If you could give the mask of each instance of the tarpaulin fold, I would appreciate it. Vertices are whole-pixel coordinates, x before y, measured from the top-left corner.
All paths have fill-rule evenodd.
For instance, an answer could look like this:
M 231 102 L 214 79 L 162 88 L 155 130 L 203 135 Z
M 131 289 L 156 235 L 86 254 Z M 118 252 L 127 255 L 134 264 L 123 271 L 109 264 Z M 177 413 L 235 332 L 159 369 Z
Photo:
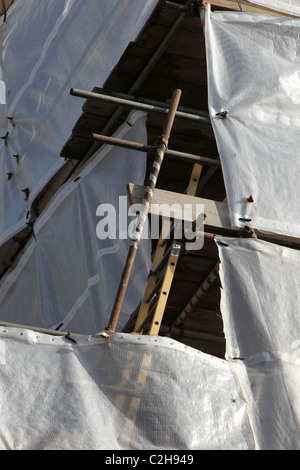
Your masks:
M 72 87 L 91 90 L 96 86 L 102 86 L 131 40 L 135 40 L 156 4 L 158 0 L 127 0 L 121 2 L 117 0 L 49 0 L 15 0 L 7 13 L 6 22 L 0 17 L 1 46 L 0 61 L 0 79 L 6 84 L 6 104 L 0 104 L 0 137 L 7 136 L 6 140 L 0 139 L 0 246 L 26 226 L 32 202 L 48 182 L 65 163 L 60 153 L 82 111 L 82 100 L 70 96 L 69 92 Z M 8 180 L 7 173 L 12 173 L 13 177 Z
M 298 450 L 300 446 L 300 408 L 299 404 L 300 384 L 300 317 L 299 313 L 300 271 L 300 251 L 258 240 L 225 238 L 217 242 L 220 257 L 221 301 L 221 309 L 226 340 L 226 357 L 235 378 L 241 397 L 246 401 L 248 414 L 253 433 L 256 449 L 265 450 Z
M 0 403 L 1 409 L 0 432 L 0 449 L 5 450 L 161 450 L 211 450 L 234 449 L 247 450 L 253 447 L 253 443 L 244 401 L 238 396 L 231 372 L 226 361 L 202 353 L 168 338 L 154 337 L 116 333 L 109 338 L 73 337 L 76 343 L 63 337 L 42 334 L 29 330 L 0 327 Z
M 232 228 L 239 228 L 246 224 L 258 230 L 298 237 L 300 236 L 298 187 L 299 177 L 299 150 L 298 139 L 300 127 L 299 111 L 300 95 L 300 51 L 299 47 L 300 19 L 234 12 L 212 12 L 207 6 L 205 21 L 205 32 L 208 75 L 208 89 L 209 111 L 221 161 Z
M 300 16 L 300 1 L 298 0 L 248 0 L 252 3 L 253 3 L 278 11 L 291 15 Z
M 0 281 L 0 320 L 24 325 L 53 328 L 60 324 L 62 329 L 83 334 L 94 334 L 107 326 L 119 282 L 131 241 L 130 232 L 126 231 L 130 223 L 134 224 L 135 216 L 130 216 L 126 187 L 129 182 L 143 185 L 146 168 L 146 155 L 143 153 L 111 146 L 102 146 L 76 175 L 60 188 L 36 221 L 33 229 L 34 234 L 14 265 Z M 125 323 L 143 295 L 150 265 L 151 242 L 145 225 L 145 233 L 142 239 L 119 320 L 118 329 Z M 146 114 L 133 111 L 114 135 L 119 138 L 147 143 Z M 101 240 L 97 234 L 97 226 L 103 220 L 105 231 Z M 98 207 L 111 208 L 109 215 L 103 210 L 98 213 Z M 116 231 L 109 232 L 110 227 L 116 225 Z

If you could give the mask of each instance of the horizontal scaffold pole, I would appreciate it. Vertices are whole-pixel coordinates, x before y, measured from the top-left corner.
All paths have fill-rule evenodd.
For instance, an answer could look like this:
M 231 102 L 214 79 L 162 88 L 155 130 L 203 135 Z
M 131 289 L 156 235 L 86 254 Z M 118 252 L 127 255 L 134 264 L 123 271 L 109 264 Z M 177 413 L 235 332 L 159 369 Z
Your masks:
M 128 107 L 147 112 L 151 112 L 165 114 L 169 113 L 170 107 L 164 103 L 163 106 L 158 106 L 156 105 L 143 103 L 129 99 L 125 99 L 120 97 L 109 95 L 103 93 L 99 93 L 82 90 L 81 89 L 71 88 L 70 93 L 73 96 L 91 100 L 101 101 L 116 105 Z M 176 117 L 209 124 L 211 123 L 209 116 L 193 114 L 177 110 L 176 113 Z
M 157 150 L 157 146 L 152 146 L 135 142 L 97 134 L 92 134 L 91 138 L 95 141 L 98 141 L 103 143 L 120 147 L 127 148 L 151 154 L 155 154 Z M 208 166 L 221 167 L 221 163 L 220 160 L 214 159 L 186 153 L 168 149 L 164 152 L 166 157 L 171 157 L 175 159 Z
M 168 103 L 160 101 L 147 98 L 143 96 L 136 95 L 103 88 L 97 88 L 97 92 L 109 96 L 114 96 L 114 97 L 151 105 L 156 106 L 161 108 L 165 108 L 168 104 Z M 187 114 L 199 116 L 203 116 L 205 118 L 209 118 L 209 113 L 206 111 L 197 110 L 193 108 L 184 106 L 178 106 L 178 111 L 180 111 Z

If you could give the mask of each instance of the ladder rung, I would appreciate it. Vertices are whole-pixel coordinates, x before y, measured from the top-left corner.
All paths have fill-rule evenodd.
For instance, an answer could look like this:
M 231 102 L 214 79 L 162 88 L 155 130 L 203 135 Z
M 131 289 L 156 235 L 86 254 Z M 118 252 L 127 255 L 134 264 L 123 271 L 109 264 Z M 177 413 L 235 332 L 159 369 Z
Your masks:
M 154 303 L 149 310 L 147 315 L 143 321 L 135 332 L 140 332 L 144 327 L 147 322 L 151 317 L 154 313 L 158 299 L 158 296 Z
M 162 275 L 149 295 L 145 301 L 145 303 L 149 303 L 155 293 L 156 294 L 158 292 L 161 285 L 163 281 L 164 277 L 163 275 Z
M 161 247 L 165 246 L 171 238 L 172 233 L 173 235 L 174 229 L 174 223 L 173 223 L 171 228 L 166 237 L 161 241 L 160 246 Z
M 153 317 L 151 326 L 149 331 L 149 335 L 153 335 L 158 334 L 163 315 L 171 287 L 176 268 L 177 263 L 180 253 L 182 246 L 180 242 L 174 241 L 172 245 L 171 244 L 172 249 L 169 258 L 165 275 L 163 277 L 163 281 Z
M 158 273 L 161 268 L 166 262 L 166 261 L 169 257 L 169 255 L 172 249 L 172 245 L 170 245 L 170 246 L 159 263 L 158 264 L 155 269 L 150 272 L 150 275 L 154 274 L 154 275 Z

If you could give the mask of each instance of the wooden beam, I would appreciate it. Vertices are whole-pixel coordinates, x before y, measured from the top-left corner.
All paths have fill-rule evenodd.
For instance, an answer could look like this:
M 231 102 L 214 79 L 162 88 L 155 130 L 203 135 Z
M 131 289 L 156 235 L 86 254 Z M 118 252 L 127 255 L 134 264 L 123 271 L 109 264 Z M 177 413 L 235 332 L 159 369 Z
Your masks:
M 257 5 L 246 0 L 240 0 L 242 1 L 234 0 L 212 0 L 205 2 L 213 5 L 211 6 L 216 6 L 231 9 L 229 10 L 241 11 L 240 4 L 243 12 L 259 14 L 265 14 L 275 16 L 293 16 L 282 12 L 258 5 Z
M 172 336 L 180 335 L 184 337 L 185 338 L 192 338 L 200 340 L 215 342 L 223 344 L 225 344 L 225 340 L 224 336 L 220 336 L 215 334 L 210 334 L 205 332 L 193 330 L 188 330 L 184 329 L 183 331 L 179 328 L 172 328 Z M 169 331 L 169 326 L 167 325 L 161 325 L 160 333 L 168 333 Z
M 15 0 L 1 0 L 0 3 L 0 16 L 2 16 L 8 9 L 13 2 Z
M 205 222 L 205 226 L 207 226 L 218 229 L 227 229 L 231 230 L 231 227 L 227 203 L 215 201 L 193 196 L 162 190 L 156 188 L 153 194 L 153 198 L 149 210 L 150 214 L 161 215 L 166 217 L 170 217 L 170 211 L 167 209 L 176 203 L 183 209 L 177 213 L 175 213 L 176 219 L 189 221 L 194 221 L 196 217 L 196 204 L 204 204 Z M 145 187 L 131 183 L 127 184 L 127 190 L 130 204 L 140 204 L 142 203 Z M 186 205 L 185 211 L 184 209 L 184 205 Z
M 152 202 L 149 208 L 149 213 L 166 217 L 170 217 L 170 210 L 168 210 L 168 205 L 177 204 L 183 208 L 177 213 L 178 217 L 173 217 L 179 220 L 194 221 L 196 214 L 196 204 L 203 204 L 205 217 L 204 224 L 205 230 L 216 232 L 228 233 L 228 235 L 236 234 L 238 229 L 232 228 L 229 213 L 228 206 L 226 201 L 221 202 L 169 191 L 162 190 L 156 188 L 153 194 Z M 254 228 L 257 238 L 274 243 L 297 249 L 300 249 L 300 238 L 297 238 L 274 233 L 263 233 Z M 127 190 L 130 204 L 138 204 L 142 203 L 145 187 L 131 183 L 127 184 Z M 188 205 L 187 210 L 183 210 L 184 204 Z

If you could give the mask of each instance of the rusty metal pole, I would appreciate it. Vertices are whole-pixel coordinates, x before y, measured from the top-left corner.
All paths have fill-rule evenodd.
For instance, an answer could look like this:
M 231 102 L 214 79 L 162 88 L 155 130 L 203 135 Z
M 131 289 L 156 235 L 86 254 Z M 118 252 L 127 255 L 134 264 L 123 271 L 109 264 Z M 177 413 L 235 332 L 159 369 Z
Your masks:
M 169 112 L 166 118 L 162 134 L 158 143 L 157 148 L 148 182 L 143 201 L 143 206 L 136 229 L 136 233 L 133 238 L 127 257 L 119 286 L 108 325 L 106 331 L 114 332 L 116 328 L 123 302 L 126 292 L 133 266 L 143 229 L 144 224 L 148 214 L 149 208 L 153 195 L 159 173 L 168 144 L 176 112 L 181 96 L 181 90 L 175 90 L 173 94 L 172 100 Z

